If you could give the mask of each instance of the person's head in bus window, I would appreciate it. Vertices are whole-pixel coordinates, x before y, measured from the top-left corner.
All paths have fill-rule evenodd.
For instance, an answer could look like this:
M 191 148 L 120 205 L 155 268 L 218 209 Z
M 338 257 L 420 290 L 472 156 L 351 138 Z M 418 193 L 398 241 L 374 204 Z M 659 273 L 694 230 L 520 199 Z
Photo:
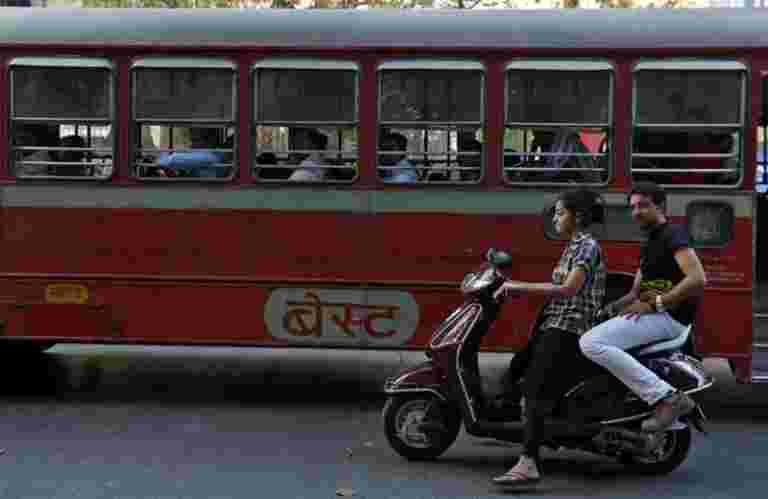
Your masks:
M 314 182 L 321 181 L 326 179 L 327 169 L 322 166 L 325 165 L 325 152 L 328 141 L 328 137 L 315 129 L 307 128 L 303 128 L 294 136 L 295 142 L 295 148 L 299 150 L 299 155 L 296 159 L 301 158 L 299 165 L 290 176 L 288 180 L 303 182 Z
M 666 218 L 665 214 L 666 208 L 666 193 L 662 187 L 653 182 L 638 182 L 633 187 L 628 197 L 628 201 L 631 211 L 632 217 L 642 228 L 647 230 L 663 222 Z
M 407 158 L 407 138 L 399 133 L 394 132 L 386 134 L 381 140 L 379 147 L 384 152 L 379 154 L 379 165 L 386 168 L 379 169 L 380 178 L 386 182 L 395 183 L 413 183 L 418 181 L 418 173 L 415 167 Z
M 406 158 L 407 143 L 407 139 L 404 135 L 395 132 L 391 132 L 382 137 L 380 145 L 380 149 L 387 152 L 391 151 L 391 153 L 379 154 L 379 164 L 383 166 L 393 166 L 402 160 Z
M 295 128 L 292 132 L 292 142 L 291 147 L 295 152 L 290 154 L 291 163 L 299 163 L 305 160 L 310 159 L 318 162 L 322 162 L 324 158 L 324 152 L 327 146 L 328 141 L 328 137 L 314 128 Z

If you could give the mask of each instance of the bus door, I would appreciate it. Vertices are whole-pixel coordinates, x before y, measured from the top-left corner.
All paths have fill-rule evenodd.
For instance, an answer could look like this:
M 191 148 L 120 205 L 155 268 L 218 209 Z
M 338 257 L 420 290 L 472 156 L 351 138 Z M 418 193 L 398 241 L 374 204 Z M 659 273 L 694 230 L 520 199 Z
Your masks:
M 753 347 L 752 382 L 768 382 L 768 191 L 768 114 L 763 112 L 759 129 L 757 149 L 757 163 L 755 183 L 756 194 L 753 223 L 754 231 L 754 248 L 753 325 Z M 763 103 L 768 97 L 768 80 L 763 80 Z

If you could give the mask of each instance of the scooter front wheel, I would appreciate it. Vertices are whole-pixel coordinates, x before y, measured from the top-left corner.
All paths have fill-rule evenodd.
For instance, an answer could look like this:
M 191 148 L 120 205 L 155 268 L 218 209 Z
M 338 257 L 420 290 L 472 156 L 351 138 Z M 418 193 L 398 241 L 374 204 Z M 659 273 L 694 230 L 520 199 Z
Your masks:
M 453 443 L 457 437 L 461 424 L 461 417 L 457 409 L 439 401 L 435 396 L 424 394 L 396 395 L 389 398 L 384 406 L 383 413 L 385 434 L 392 448 L 399 454 L 409 460 L 424 460 L 433 459 L 444 453 Z

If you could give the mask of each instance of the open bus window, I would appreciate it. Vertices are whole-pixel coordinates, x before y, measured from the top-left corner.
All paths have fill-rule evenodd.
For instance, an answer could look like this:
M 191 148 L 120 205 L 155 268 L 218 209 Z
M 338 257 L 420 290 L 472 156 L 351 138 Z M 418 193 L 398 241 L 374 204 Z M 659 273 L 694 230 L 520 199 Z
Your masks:
M 378 176 L 385 183 L 478 183 L 483 175 L 483 148 L 482 137 L 483 115 L 483 74 L 481 65 L 472 62 L 416 61 L 400 61 L 380 65 L 379 95 L 380 125 L 378 143 Z
M 255 133 L 255 150 L 254 173 L 260 181 L 348 183 L 354 181 L 358 176 L 357 69 L 356 64 L 338 61 L 280 60 L 264 60 L 254 65 Z
M 740 63 L 695 61 L 669 62 L 658 61 L 638 64 L 635 74 L 635 88 L 634 131 L 632 141 L 632 176 L 634 181 L 649 180 L 667 186 L 736 186 L 741 179 L 743 131 L 744 71 Z
M 132 69 L 133 99 L 133 138 L 134 174 L 137 178 L 173 181 L 196 180 L 227 180 L 236 172 L 235 81 L 235 66 L 228 61 L 212 59 L 158 59 L 137 60 Z
M 511 183 L 581 183 L 594 184 L 606 182 L 608 178 L 612 131 L 611 101 L 612 67 L 606 63 L 583 61 L 547 61 L 523 60 L 509 64 L 507 74 L 507 102 L 504 150 L 504 178 Z
M 106 179 L 112 176 L 112 160 L 114 153 L 112 122 L 114 118 L 112 68 L 110 62 L 101 59 L 32 57 L 15 59 L 10 63 L 12 84 L 11 113 L 12 169 L 17 178 L 50 179 Z

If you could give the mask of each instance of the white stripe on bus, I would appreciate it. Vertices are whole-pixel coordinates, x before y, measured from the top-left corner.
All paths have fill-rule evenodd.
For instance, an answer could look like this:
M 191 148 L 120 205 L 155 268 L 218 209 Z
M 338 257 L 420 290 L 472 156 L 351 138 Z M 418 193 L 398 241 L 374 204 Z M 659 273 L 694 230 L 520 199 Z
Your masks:
M 379 214 L 396 213 L 494 215 L 515 215 L 540 214 L 556 200 L 559 192 L 535 190 L 456 191 L 431 189 L 417 190 L 359 190 L 310 187 L 306 188 L 264 189 L 257 186 L 250 188 L 167 186 L 150 187 L 93 185 L 89 186 L 55 185 L 30 185 L 0 186 L 0 206 L 14 208 L 105 208 L 109 209 L 132 208 L 157 209 L 234 209 L 306 212 L 374 213 Z M 752 218 L 753 197 L 748 193 L 669 193 L 668 198 L 668 213 L 673 216 L 686 216 L 686 206 L 695 201 L 717 201 L 730 204 L 737 218 Z M 626 207 L 626 193 L 603 193 L 606 204 Z

